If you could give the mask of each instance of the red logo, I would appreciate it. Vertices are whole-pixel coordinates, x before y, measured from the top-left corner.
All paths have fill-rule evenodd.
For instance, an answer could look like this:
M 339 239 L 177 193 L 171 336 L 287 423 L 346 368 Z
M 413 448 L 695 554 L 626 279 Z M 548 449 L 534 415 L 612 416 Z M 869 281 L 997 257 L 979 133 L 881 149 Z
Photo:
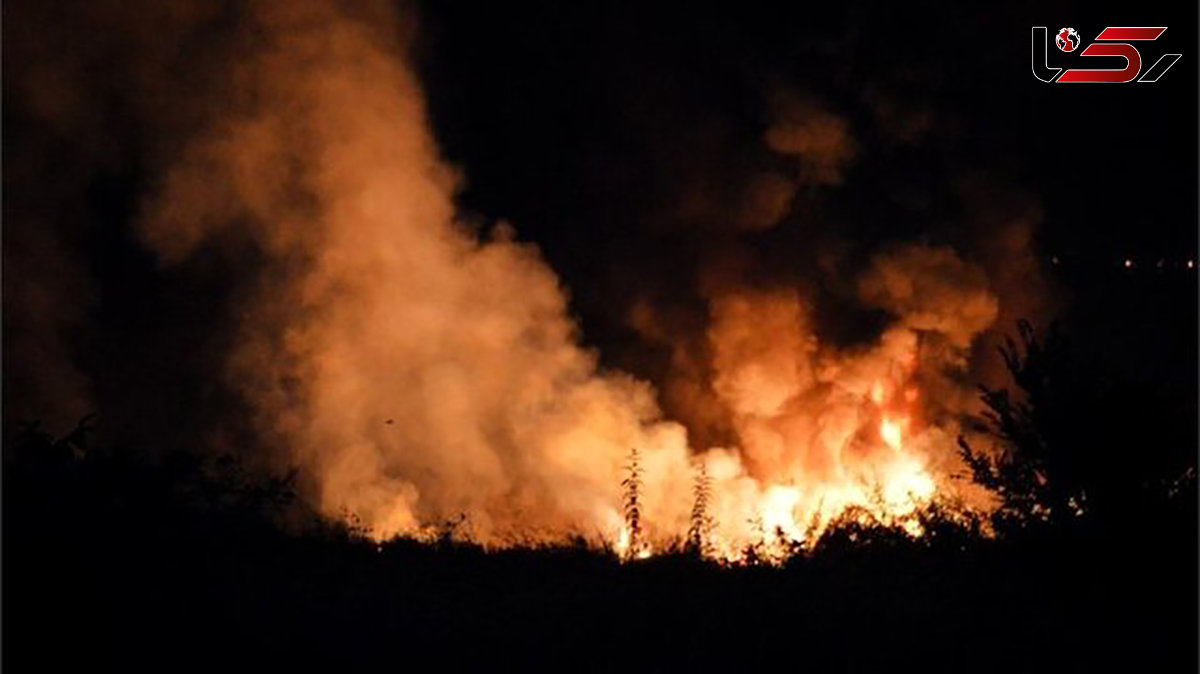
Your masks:
M 1094 42 L 1078 53 L 1082 57 L 1119 57 L 1125 60 L 1125 67 L 1113 69 L 1074 68 L 1066 70 L 1050 67 L 1048 61 L 1048 32 L 1045 26 L 1032 28 L 1032 68 L 1034 76 L 1044 82 L 1069 83 L 1104 83 L 1155 82 L 1180 58 L 1181 54 L 1164 54 L 1142 75 L 1142 53 L 1130 42 L 1151 42 L 1156 40 L 1166 31 L 1167 27 L 1107 27 L 1096 37 Z M 1081 43 L 1080 35 L 1072 28 L 1061 28 L 1055 35 L 1055 44 L 1062 52 L 1071 53 L 1076 51 Z
M 1061 51 L 1066 52 L 1073 52 L 1079 46 L 1080 40 L 1079 36 L 1075 29 L 1067 27 L 1060 29 L 1056 36 L 1056 44 Z

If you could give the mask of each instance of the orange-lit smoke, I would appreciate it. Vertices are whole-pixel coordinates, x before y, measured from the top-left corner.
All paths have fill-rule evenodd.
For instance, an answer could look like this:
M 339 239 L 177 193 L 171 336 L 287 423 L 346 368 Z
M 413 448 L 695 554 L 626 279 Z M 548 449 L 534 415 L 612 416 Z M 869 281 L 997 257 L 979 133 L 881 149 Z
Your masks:
M 172 167 L 144 219 L 144 238 L 169 261 L 182 259 L 207 242 L 244 237 L 266 261 L 257 288 L 243 309 L 240 341 L 228 372 L 256 409 L 260 427 L 311 480 L 317 505 L 326 513 L 354 515 L 377 536 L 411 532 L 467 514 L 470 533 L 492 542 L 509 533 L 617 532 L 622 464 L 631 447 L 642 449 L 649 472 L 690 480 L 684 430 L 659 420 L 651 388 L 625 375 L 599 373 L 594 355 L 578 345 L 562 288 L 535 248 L 514 241 L 507 226 L 497 226 L 486 243 L 455 216 L 456 174 L 440 161 L 429 132 L 419 85 L 390 34 L 398 28 L 382 4 L 350 17 L 326 3 L 256 4 L 252 22 L 266 39 L 239 67 L 234 113 L 215 120 Z M 647 495 L 648 520 L 659 519 L 654 495 Z
M 731 545 L 728 555 L 765 537 L 808 543 L 833 519 L 852 507 L 883 523 L 905 527 L 916 534 L 914 513 L 936 496 L 985 506 L 982 496 L 950 478 L 961 469 L 955 449 L 962 416 L 974 397 L 963 381 L 971 342 L 994 321 L 998 306 L 982 273 L 948 249 L 910 246 L 877 256 L 859 281 L 862 301 L 886 310 L 896 318 L 874 343 L 846 351 L 823 343 L 815 331 L 806 302 L 796 290 L 734 290 L 713 299 L 711 332 L 715 391 L 733 413 L 740 452 L 710 454 L 709 472 L 717 482 L 715 517 L 726 526 L 719 538 Z
M 621 373 L 600 371 L 594 354 L 579 346 L 563 289 L 534 247 L 517 242 L 504 224 L 483 236 L 457 219 L 453 199 L 459 178 L 441 160 L 430 135 L 420 85 L 406 63 L 403 27 L 383 2 L 345 9 L 326 3 L 253 3 L 245 31 L 245 52 L 208 127 L 185 146 L 144 209 L 143 238 L 170 264 L 206 248 L 249 248 L 261 270 L 239 309 L 237 342 L 227 373 L 250 402 L 267 444 L 284 448 L 282 460 L 301 469 L 316 505 L 329 516 L 354 516 L 375 535 L 416 534 L 465 514 L 465 532 L 490 545 L 520 537 L 559 538 L 573 533 L 618 542 L 622 535 L 621 470 L 631 447 L 640 449 L 645 478 L 643 515 L 650 541 L 661 541 L 687 532 L 695 461 L 703 461 L 712 479 L 713 541 L 720 554 L 735 558 L 742 546 L 779 535 L 799 542 L 851 505 L 898 523 L 936 494 L 955 494 L 957 420 L 973 393 L 962 381 L 971 342 L 995 319 L 998 308 L 982 272 L 947 248 L 907 247 L 878 256 L 859 282 L 860 300 L 895 317 L 876 343 L 845 352 L 820 341 L 805 298 L 795 288 L 724 289 L 711 299 L 709 383 L 732 424 L 737 441 L 727 448 L 689 448 L 683 426 L 660 418 L 652 387 Z M 835 183 L 852 153 L 821 139 L 845 132 L 834 118 L 821 117 L 815 127 L 794 122 L 771 137 L 781 153 L 817 153 L 812 180 Z M 790 113 L 801 119 L 809 108 L 792 103 Z

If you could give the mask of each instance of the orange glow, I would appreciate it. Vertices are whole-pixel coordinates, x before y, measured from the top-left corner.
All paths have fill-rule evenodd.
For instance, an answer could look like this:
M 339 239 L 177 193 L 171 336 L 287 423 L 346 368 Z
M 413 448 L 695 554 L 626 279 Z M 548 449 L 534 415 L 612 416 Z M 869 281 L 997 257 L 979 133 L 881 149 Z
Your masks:
M 901 450 L 902 438 L 902 434 L 901 427 L 899 423 L 885 417 L 881 423 L 880 428 L 880 435 L 886 444 L 897 451 Z
M 880 248 L 846 283 L 849 300 L 888 318 L 874 335 L 850 346 L 828 338 L 818 327 L 815 290 L 787 281 L 767 284 L 752 273 L 714 280 L 701 290 L 704 314 L 686 327 L 689 350 L 658 383 L 606 368 L 580 340 L 566 290 L 538 250 L 501 223 L 481 237 L 456 212 L 460 172 L 441 161 L 424 111 L 420 79 L 400 54 L 408 52 L 384 3 L 370 22 L 327 3 L 263 3 L 258 10 L 265 37 L 240 62 L 238 86 L 246 89 L 234 117 L 215 120 L 181 150 L 140 222 L 142 238 L 167 262 L 179 262 L 208 243 L 247 240 L 270 271 L 250 281 L 226 374 L 254 408 L 258 429 L 301 474 L 315 509 L 359 523 L 373 538 L 437 536 L 443 522 L 458 520 L 454 533 L 499 548 L 518 541 L 561 542 L 578 533 L 628 559 L 645 558 L 684 538 L 694 506 L 693 468 L 701 463 L 711 483 L 705 512 L 712 521 L 708 554 L 723 560 L 778 559 L 814 542 L 839 517 L 854 516 L 921 535 L 915 514 L 933 501 L 968 502 L 971 487 L 949 477 L 963 472 L 955 441 L 978 400 L 968 367 L 976 343 L 1002 314 L 985 267 L 949 247 L 913 244 Z M 834 185 L 853 150 L 849 128 L 837 117 L 800 104 L 792 122 L 767 134 L 766 144 L 783 156 L 824 157 L 817 179 Z M 687 382 L 721 423 L 721 446 L 707 446 L 659 407 L 660 390 L 688 368 L 697 374 Z M 636 535 L 622 517 L 622 484 L 631 447 L 641 456 Z M 791 197 L 767 186 L 769 204 L 789 203 Z M 671 321 L 647 309 L 646 323 Z

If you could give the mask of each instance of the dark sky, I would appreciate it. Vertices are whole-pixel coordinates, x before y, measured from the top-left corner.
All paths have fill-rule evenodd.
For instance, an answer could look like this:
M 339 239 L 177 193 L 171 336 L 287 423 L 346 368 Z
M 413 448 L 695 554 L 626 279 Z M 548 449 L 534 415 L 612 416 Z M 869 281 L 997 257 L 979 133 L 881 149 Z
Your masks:
M 868 88 L 888 84 L 895 95 L 947 111 L 959 123 L 970 127 L 968 151 L 992 150 L 976 158 L 979 164 L 1031 170 L 1037 166 L 1056 167 L 1043 173 L 1058 178 L 1079 174 L 1089 180 L 1101 174 L 1094 162 L 1036 162 L 1044 143 L 1095 144 L 1104 136 L 1127 152 L 1159 156 L 1158 171 L 1194 169 L 1194 81 L 1187 51 L 1195 42 L 1195 8 L 1173 3 L 1143 3 L 1135 10 L 1106 10 L 1103 4 L 1058 8 L 1041 3 L 1006 3 L 1003 9 L 957 4 L 917 3 L 898 6 L 851 3 L 792 3 L 770 8 L 742 2 L 737 9 L 686 12 L 616 6 L 567 7 L 559 3 L 518 2 L 484 6 L 429 4 L 422 13 L 425 64 L 444 147 L 454 155 L 491 146 L 502 152 L 504 140 L 580 143 L 628 124 L 627 118 L 651 105 L 667 116 L 670 106 L 691 105 L 691 115 L 720 114 L 748 124 L 756 120 L 757 96 L 770 81 L 806 87 L 849 101 L 862 97 Z M 1178 69 L 1154 86 L 1106 87 L 1041 86 L 1029 75 L 1029 26 L 1070 24 L 1088 38 L 1119 19 L 1152 18 L 1172 27 L 1158 41 L 1144 44 L 1144 68 L 1162 52 L 1185 52 Z M 1075 55 L 1051 52 L 1056 65 L 1068 66 Z M 1090 67 L 1113 67 L 1121 62 L 1097 59 Z M 1088 14 L 1112 17 L 1083 24 Z M 490 128 L 477 124 L 483 116 L 491 120 Z M 520 164 L 536 164 L 536 154 Z
M 752 151 L 769 122 L 770 92 L 783 87 L 816 95 L 849 122 L 860 149 L 841 186 L 804 191 L 791 217 L 766 236 L 737 238 L 764 255 L 806 264 L 807 232 L 825 228 L 870 250 L 891 240 L 957 241 L 1007 210 L 1041 212 L 1035 229 L 1038 255 L 1061 259 L 1055 276 L 1083 314 L 1109 308 L 1111 272 L 1128 255 L 1149 266 L 1161 257 L 1178 266 L 1197 251 L 1196 9 L 1193 3 L 740 3 L 722 8 L 654 9 L 624 4 L 523 2 L 492 5 L 431 4 L 424 8 L 421 59 L 438 140 L 468 176 L 463 205 L 490 218 L 511 218 L 522 236 L 539 243 L 571 290 L 588 338 L 606 346 L 634 339 L 621 325 L 622 299 L 667 284 L 666 295 L 686 294 L 704 251 L 729 244 L 719 224 L 672 219 L 672 206 L 695 190 L 735 182 L 762 159 Z M 1045 84 L 1030 74 L 1030 27 L 1074 27 L 1087 43 L 1107 25 L 1168 25 L 1160 40 L 1141 47 L 1145 70 L 1163 52 L 1185 55 L 1160 82 L 1105 86 Z M 1178 277 L 1169 300 L 1154 289 L 1157 313 L 1170 313 L 1182 348 L 1194 351 L 1195 280 Z M 1120 67 L 1120 59 L 1095 59 L 1097 65 L 1052 49 L 1052 62 L 1063 67 Z M 926 124 L 924 132 L 905 135 L 905 124 Z M 975 181 L 973 193 L 964 197 L 959 180 Z
M 988 227 L 1009 218 L 1029 219 L 1040 259 L 1061 258 L 1052 278 L 1066 300 L 1062 310 L 1098 350 L 1162 348 L 1158 364 L 1139 363 L 1133 371 L 1173 371 L 1194 389 L 1196 304 L 1195 277 L 1175 272 L 1147 282 L 1120 275 L 1119 260 L 1133 254 L 1144 272 L 1160 257 L 1177 266 L 1197 250 L 1196 9 L 1195 3 L 734 3 L 722 8 L 646 6 L 641 3 L 511 2 L 417 3 L 420 26 L 415 50 L 437 142 L 466 178 L 460 205 L 483 224 L 508 219 L 523 240 L 536 242 L 569 291 L 587 343 L 600 347 L 605 360 L 653 380 L 664 357 L 629 327 L 629 310 L 636 298 L 676 310 L 684 323 L 701 311 L 701 270 L 736 250 L 763 276 L 802 276 L 833 241 L 859 260 L 895 240 L 949 243 L 985 256 Z M 203 411 L 231 405 L 210 375 L 229 336 L 214 329 L 236 284 L 221 268 L 167 274 L 137 242 L 131 224 L 150 174 L 142 150 L 159 131 L 142 126 L 126 102 L 140 84 L 107 62 L 138 62 L 141 35 L 109 35 L 110 52 L 90 52 L 67 37 L 90 27 L 65 4 L 6 3 L 4 133 L 5 363 L 5 408 L 10 416 L 54 415 L 35 381 L 69 379 L 80 370 L 109 416 L 129 423 L 202 424 Z M 764 170 L 787 170 L 762 144 L 781 95 L 815 101 L 848 124 L 857 152 L 837 180 L 822 185 L 803 178 L 793 206 L 775 228 L 748 234 L 729 226 L 747 179 Z M 1030 26 L 1075 27 L 1087 43 L 1106 25 L 1168 25 L 1164 37 L 1141 48 L 1146 67 L 1163 52 L 1182 52 L 1183 58 L 1157 83 L 1075 86 L 1040 83 L 1030 72 Z M 18 86 L 46 65 L 29 57 L 39 40 L 80 61 L 103 85 L 75 126 L 48 128 Z M 827 322 L 852 341 L 870 333 L 872 320 L 831 300 Z M 185 83 L 211 69 L 201 47 L 167 75 Z M 71 310 L 43 325 L 28 311 L 31 286 L 42 302 Z M 846 292 L 836 279 L 819 278 L 817 291 L 835 300 Z M 61 368 L 42 359 L 50 351 L 65 353 L 74 366 Z M 47 239 L 68 253 L 69 264 L 41 246 Z M 1067 67 L 1082 57 L 1051 51 L 1051 58 Z M 70 25 L 57 37 L 45 26 Z
M 616 6 L 582 8 L 574 3 L 522 2 L 482 6 L 455 3 L 425 7 L 424 62 L 439 139 L 448 155 L 464 167 L 470 182 L 463 202 L 488 215 L 514 218 L 525 235 L 568 250 L 578 239 L 618 239 L 639 227 L 675 187 L 670 170 L 702 159 L 703 145 L 688 145 L 709 132 L 746 140 L 763 132 L 765 92 L 774 84 L 814 91 L 851 119 L 865 147 L 842 192 L 876 194 L 873 208 L 848 226 L 872 229 L 868 219 L 880 220 L 879 193 L 924 183 L 928 190 L 967 170 L 991 173 L 1035 196 L 1047 213 L 1041 233 L 1048 249 L 1098 257 L 1131 253 L 1179 255 L 1195 248 L 1196 106 L 1194 60 L 1196 13 L 1189 3 L 1138 3 L 1136 7 L 1090 3 L 1006 3 L 992 8 L 972 3 L 798 3 L 687 11 Z M 1181 52 L 1185 57 L 1158 83 L 1103 87 L 1042 84 L 1030 75 L 1030 25 L 1072 25 L 1088 41 L 1107 24 L 1172 25 L 1160 40 L 1143 47 L 1144 70 L 1162 53 Z M 878 92 L 932 114 L 934 127 L 925 142 L 890 147 L 870 119 L 869 98 Z M 1050 57 L 1065 66 L 1087 67 L 1078 56 L 1053 52 Z M 1117 67 L 1120 60 L 1096 58 L 1092 67 Z

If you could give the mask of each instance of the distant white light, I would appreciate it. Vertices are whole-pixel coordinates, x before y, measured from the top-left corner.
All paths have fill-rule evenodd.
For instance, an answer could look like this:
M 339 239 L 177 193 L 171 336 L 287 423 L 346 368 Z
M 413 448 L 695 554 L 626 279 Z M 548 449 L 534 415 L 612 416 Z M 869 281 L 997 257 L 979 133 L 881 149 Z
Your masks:
M 1133 267 L 1133 260 L 1127 257 L 1124 261 L 1124 267 L 1128 269 Z
M 1059 264 L 1059 258 L 1056 256 L 1052 256 L 1051 259 L 1052 264 L 1057 265 Z
M 1193 269 L 1195 265 L 1194 260 L 1190 259 L 1189 259 L 1186 264 L 1187 268 L 1189 269 Z

